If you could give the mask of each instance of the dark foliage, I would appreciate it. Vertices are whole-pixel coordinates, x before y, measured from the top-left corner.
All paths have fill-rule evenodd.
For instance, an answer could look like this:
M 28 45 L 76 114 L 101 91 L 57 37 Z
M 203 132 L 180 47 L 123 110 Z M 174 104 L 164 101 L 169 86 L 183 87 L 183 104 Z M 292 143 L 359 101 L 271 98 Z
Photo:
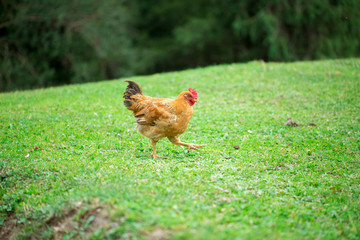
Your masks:
M 293 1 L 279 0 L 258 1 L 246 0 L 200 0 L 196 1 L 184 0 L 180 1 L 152 0 L 106 0 L 102 1 L 88 0 L 5 0 L 0 2 L 0 37 L 1 75 L 0 90 L 5 91 L 103 80 L 139 74 L 146 74 L 216 64 L 262 59 L 266 61 L 290 61 L 308 59 L 355 57 L 360 56 L 360 18 L 359 14 L 360 0 L 319 0 L 315 1 L 297 0 Z

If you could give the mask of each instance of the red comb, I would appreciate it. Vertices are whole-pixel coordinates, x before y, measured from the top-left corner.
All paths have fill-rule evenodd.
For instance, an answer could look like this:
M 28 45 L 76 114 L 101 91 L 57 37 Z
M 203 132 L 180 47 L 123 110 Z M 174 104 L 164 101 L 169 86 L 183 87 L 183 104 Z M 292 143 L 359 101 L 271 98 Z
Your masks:
M 198 93 L 197 95 L 196 89 L 195 91 L 193 88 L 189 88 L 189 90 L 195 99 L 199 98 L 198 97 Z

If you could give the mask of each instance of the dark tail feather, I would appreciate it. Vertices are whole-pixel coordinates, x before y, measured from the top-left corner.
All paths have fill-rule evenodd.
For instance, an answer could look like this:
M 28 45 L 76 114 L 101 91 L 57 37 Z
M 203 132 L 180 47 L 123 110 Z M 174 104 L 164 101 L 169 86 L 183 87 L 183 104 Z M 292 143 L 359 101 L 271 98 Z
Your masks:
M 131 96 L 138 94 L 143 95 L 141 87 L 136 83 L 132 81 L 126 81 L 124 82 L 128 82 L 128 85 L 125 92 L 124 93 L 123 98 L 125 99 L 124 104 L 127 108 L 131 107 L 133 103 L 133 99 L 132 101 Z
M 134 94 L 139 94 L 143 95 L 143 93 L 141 87 L 136 83 L 132 81 L 124 81 L 129 83 L 128 84 L 125 94 L 128 90 L 132 90 L 130 91 Z

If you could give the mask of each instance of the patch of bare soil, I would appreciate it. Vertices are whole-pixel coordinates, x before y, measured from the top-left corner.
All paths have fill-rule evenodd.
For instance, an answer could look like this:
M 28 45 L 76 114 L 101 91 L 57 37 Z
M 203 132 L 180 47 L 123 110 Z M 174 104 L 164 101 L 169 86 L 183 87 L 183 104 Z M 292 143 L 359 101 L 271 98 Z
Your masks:
M 85 238 L 89 238 L 92 233 L 98 229 L 107 229 L 119 226 L 117 223 L 111 223 L 108 217 L 107 211 L 108 207 L 107 205 L 101 206 L 98 204 L 92 206 L 86 211 L 82 210 L 83 204 L 80 202 L 75 202 L 71 208 L 71 209 L 62 214 L 55 216 L 51 217 L 44 225 L 45 226 L 36 233 L 41 234 L 41 231 L 50 226 L 53 231 L 53 239 L 57 240 L 59 239 L 63 239 L 64 235 L 71 232 L 75 232 L 75 235 L 73 239 L 82 238 L 85 234 Z M 14 238 L 21 228 L 20 224 L 17 223 L 15 217 L 15 212 L 14 214 L 9 215 L 0 228 L 0 240 L 9 240 Z M 79 236 L 81 232 L 82 236 Z
M 107 228 L 111 227 L 110 225 L 110 221 L 107 216 L 107 206 L 100 206 L 94 207 L 88 210 L 83 213 L 78 214 L 81 208 L 81 204 L 81 202 L 74 203 L 76 207 L 70 210 L 65 214 L 61 217 L 54 217 L 47 222 L 52 227 L 54 234 L 54 240 L 63 239 L 64 235 L 71 232 L 78 231 L 81 229 L 84 233 L 85 237 L 87 238 L 96 230 L 102 228 Z
M 6 220 L 5 220 L 3 225 L 0 229 L 0 239 L 3 240 L 13 239 L 15 233 L 18 232 L 18 225 L 16 221 L 15 220 L 15 214 L 13 213 L 14 214 L 9 215 Z
M 151 232 L 147 234 L 147 240 L 164 240 L 168 239 L 168 234 L 169 236 L 168 232 L 162 229 L 158 228 L 157 228 Z
M 61 217 L 55 217 L 51 218 L 48 222 L 49 225 L 52 226 L 53 231 L 55 240 L 60 239 L 67 233 L 70 232 L 78 226 L 77 222 L 73 220 L 74 217 L 78 210 L 76 209 L 71 209 Z
M 107 217 L 105 212 L 104 209 L 105 208 L 99 207 L 95 209 L 86 213 L 83 217 L 85 219 L 87 219 L 87 222 L 91 217 L 92 219 L 88 228 L 86 228 L 85 233 L 85 237 L 87 238 L 96 230 L 101 228 L 105 228 L 107 229 L 111 227 L 115 227 L 119 225 L 117 224 L 111 223 Z

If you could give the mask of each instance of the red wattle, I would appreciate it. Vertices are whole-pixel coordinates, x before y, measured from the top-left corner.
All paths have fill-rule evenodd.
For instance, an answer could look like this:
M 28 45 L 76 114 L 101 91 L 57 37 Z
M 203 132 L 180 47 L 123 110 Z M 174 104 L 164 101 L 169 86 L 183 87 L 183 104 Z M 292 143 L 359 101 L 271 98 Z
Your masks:
M 188 100 L 189 105 L 192 106 L 195 104 L 195 101 Z

